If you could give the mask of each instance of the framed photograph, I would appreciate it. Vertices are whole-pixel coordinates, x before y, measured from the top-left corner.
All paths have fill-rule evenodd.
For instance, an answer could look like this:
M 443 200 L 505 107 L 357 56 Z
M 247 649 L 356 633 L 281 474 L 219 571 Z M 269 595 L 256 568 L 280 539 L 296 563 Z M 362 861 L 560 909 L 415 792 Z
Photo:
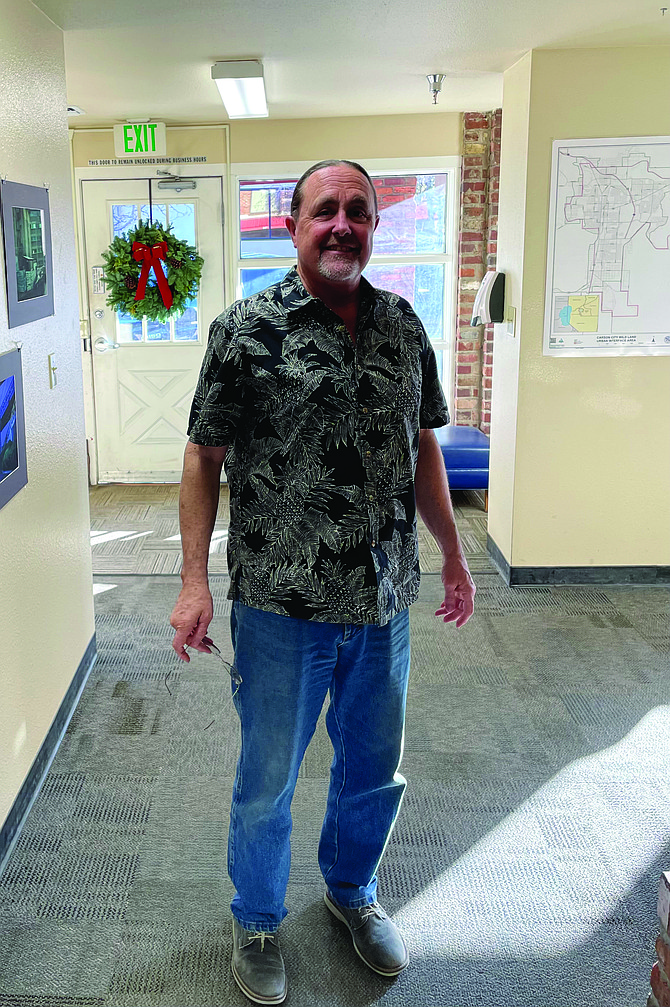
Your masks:
M 27 484 L 25 425 L 21 357 L 20 350 L 14 350 L 0 355 L 0 509 Z
M 48 189 L 3 180 L 0 187 L 0 197 L 4 248 L 9 327 L 13 327 L 54 314 L 53 277 L 49 199 Z

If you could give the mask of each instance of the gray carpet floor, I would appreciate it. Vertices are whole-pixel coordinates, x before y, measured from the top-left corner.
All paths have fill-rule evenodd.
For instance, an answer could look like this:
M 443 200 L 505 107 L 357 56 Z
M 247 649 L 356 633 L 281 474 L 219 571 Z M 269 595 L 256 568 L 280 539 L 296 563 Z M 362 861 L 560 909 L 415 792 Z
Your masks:
M 91 541 L 94 573 L 101 576 L 129 574 L 168 575 L 179 574 L 181 567 L 181 548 L 178 519 L 178 499 L 179 489 L 178 485 L 117 484 L 92 487 L 90 491 Z M 494 567 L 486 552 L 487 517 L 473 495 L 461 492 L 454 495 L 454 507 L 463 546 L 472 572 L 494 572 Z M 229 520 L 228 487 L 224 484 L 221 489 L 218 511 L 210 550 L 209 569 L 211 574 L 227 574 L 227 528 Z M 419 547 L 421 570 L 440 573 L 441 555 L 433 537 L 420 521 L 419 528 Z
M 281 931 L 290 987 L 287 1007 L 434 1007 L 645 1007 L 653 953 L 658 874 L 670 865 L 670 591 L 664 587 L 507 589 L 494 572 L 476 571 L 477 613 L 460 632 L 433 618 L 441 597 L 439 576 L 427 572 L 411 616 L 413 659 L 402 770 L 409 782 L 407 794 L 379 872 L 380 900 L 405 933 L 412 964 L 396 981 L 376 976 L 356 957 L 346 931 L 325 909 L 316 855 L 332 752 L 322 719 L 304 760 L 294 800 L 293 862 L 286 902 L 290 911 Z M 240 731 L 225 670 L 214 658 L 196 654 L 188 666 L 173 658 L 168 617 L 180 586 L 177 576 L 96 576 L 98 657 L 71 723 L 0 882 L 0 1007 L 126 1007 L 184 1005 L 231 1007 L 248 1004 L 230 977 L 230 883 L 226 874 L 227 822 Z M 213 577 L 216 610 L 211 635 L 230 657 L 226 577 Z

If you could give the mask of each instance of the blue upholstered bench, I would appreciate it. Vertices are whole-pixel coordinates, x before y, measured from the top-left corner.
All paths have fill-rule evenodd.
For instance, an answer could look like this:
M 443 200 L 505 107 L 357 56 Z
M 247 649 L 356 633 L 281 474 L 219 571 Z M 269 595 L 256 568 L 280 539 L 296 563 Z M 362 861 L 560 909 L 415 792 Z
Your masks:
M 483 490 L 485 494 L 485 507 L 487 503 L 489 476 L 489 437 L 477 428 L 466 426 L 456 426 L 448 425 L 434 430 L 443 455 L 449 483 L 451 489 Z

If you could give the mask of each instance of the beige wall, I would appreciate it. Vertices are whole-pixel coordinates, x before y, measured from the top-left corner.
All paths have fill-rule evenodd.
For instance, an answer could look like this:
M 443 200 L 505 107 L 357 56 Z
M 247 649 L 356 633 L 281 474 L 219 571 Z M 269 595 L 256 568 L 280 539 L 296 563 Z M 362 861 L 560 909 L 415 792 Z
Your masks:
M 216 127 L 179 129 L 169 126 L 166 131 L 167 157 L 193 157 L 206 156 L 208 163 L 220 164 L 227 162 L 225 129 Z M 115 159 L 113 129 L 89 130 L 76 130 L 76 119 L 69 119 L 70 127 L 74 129 L 73 150 L 73 167 L 88 167 L 89 160 L 108 159 Z M 101 177 L 108 173 L 109 169 L 101 169 Z
M 532 54 L 528 53 L 504 75 L 503 116 L 500 168 L 498 231 L 496 268 L 506 274 L 506 302 L 518 308 L 522 303 L 522 292 L 526 187 L 526 171 Z M 519 365 L 519 339 L 501 336 L 496 332 L 494 343 L 494 361 L 491 406 L 491 438 L 489 492 L 489 534 L 508 561 L 512 553 L 512 524 L 514 491 Z
M 461 113 L 439 113 L 369 117 L 349 117 L 277 121 L 268 119 L 256 122 L 236 122 L 231 124 L 232 161 L 237 163 L 294 160 L 317 160 L 340 157 L 361 159 L 391 157 L 457 155 L 461 153 Z
M 335 157 L 358 158 L 458 155 L 461 149 L 461 113 L 438 113 L 373 117 L 346 117 L 315 119 L 267 120 L 236 122 L 230 124 L 231 161 L 237 163 L 283 161 L 317 160 Z M 167 154 L 172 157 L 191 156 L 207 156 L 209 163 L 226 163 L 225 129 L 207 128 L 180 129 L 169 127 L 167 131 Z M 112 129 L 99 132 L 82 130 L 74 132 L 74 167 L 87 167 L 89 159 L 115 158 Z M 70 123 L 76 128 L 76 119 Z
M 509 304 L 515 305 L 520 323 L 516 338 L 498 335 L 494 355 L 490 511 L 490 534 L 512 566 L 670 565 L 670 357 L 551 358 L 542 355 L 542 344 L 552 139 L 670 135 L 670 46 L 533 51 L 505 74 L 501 163 L 498 269 L 508 272 Z
M 2 171 L 10 180 L 35 185 L 49 184 L 54 274 L 55 316 L 8 329 L 4 281 L 0 286 L 0 353 L 13 349 L 15 340 L 22 342 L 27 444 L 28 485 L 0 511 L 1 572 L 0 581 L 0 609 L 3 632 L 0 661 L 0 822 L 4 821 L 58 710 L 94 632 L 81 369 L 68 133 L 62 32 L 27 0 L 0 0 L 0 135 L 3 154 Z M 55 353 L 59 386 L 49 390 L 47 354 Z

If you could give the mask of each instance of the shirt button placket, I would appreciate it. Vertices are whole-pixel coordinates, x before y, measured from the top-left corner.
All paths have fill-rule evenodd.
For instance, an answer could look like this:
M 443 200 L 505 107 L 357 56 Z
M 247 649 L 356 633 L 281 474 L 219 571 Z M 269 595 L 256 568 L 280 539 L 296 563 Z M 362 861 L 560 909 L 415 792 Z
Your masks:
M 371 470 L 372 451 L 366 446 L 363 451 L 363 444 L 360 448 L 363 457 L 366 480 L 366 494 L 368 502 L 370 546 L 375 549 L 376 544 L 378 521 L 378 516 L 375 504 L 376 496 L 374 489 L 374 476 Z M 355 345 L 354 368 L 358 395 L 358 386 L 359 372 L 358 363 L 359 343 L 357 339 Z M 363 404 L 360 408 L 361 414 L 368 415 L 369 409 Z

